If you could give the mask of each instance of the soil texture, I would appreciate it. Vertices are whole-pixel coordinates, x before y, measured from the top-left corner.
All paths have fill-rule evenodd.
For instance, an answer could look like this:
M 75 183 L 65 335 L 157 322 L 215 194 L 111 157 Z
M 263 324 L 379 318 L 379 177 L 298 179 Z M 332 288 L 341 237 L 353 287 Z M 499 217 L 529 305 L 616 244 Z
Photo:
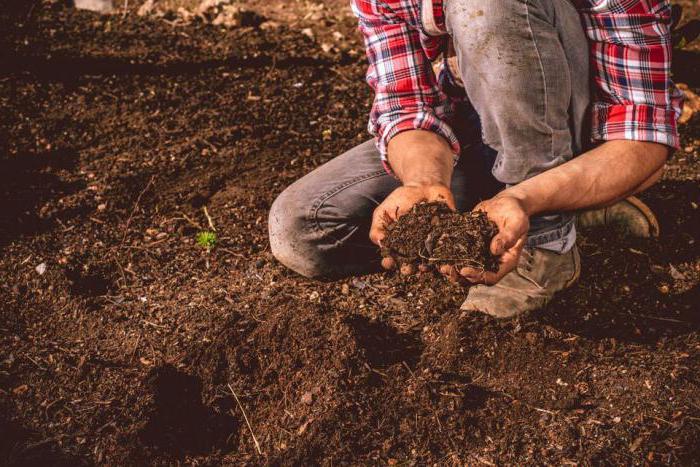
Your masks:
M 269 252 L 266 218 L 275 196 L 300 176 L 368 138 L 365 128 L 372 96 L 364 80 L 366 61 L 351 18 L 318 23 L 343 44 L 328 49 L 295 26 L 223 28 L 199 21 L 181 25 L 132 13 L 101 16 L 68 8 L 65 1 L 34 1 L 0 9 L 0 397 L 0 465 L 377 465 L 601 465 L 697 465 L 700 454 L 700 256 L 700 121 L 697 116 L 682 128 L 682 148 L 670 160 L 663 180 L 642 195 L 660 218 L 659 239 L 628 239 L 607 231 L 584 232 L 578 240 L 583 262 L 582 279 L 542 310 L 509 323 L 459 311 L 466 290 L 427 273 L 406 278 L 386 272 L 325 283 L 304 279 L 278 264 Z M 674 55 L 674 77 L 698 92 L 698 53 L 690 48 Z M 195 240 L 201 231 L 215 232 L 216 242 L 204 249 Z
M 490 249 L 491 240 L 498 232 L 497 226 L 489 220 L 484 212 L 478 211 L 458 213 L 450 209 L 445 203 L 438 202 L 424 203 L 416 204 L 412 210 L 387 226 L 387 235 L 382 245 L 382 257 L 393 257 L 400 265 L 408 264 L 417 265 L 453 265 L 459 270 L 466 267 L 494 272 L 498 270 L 499 258 L 491 254 Z

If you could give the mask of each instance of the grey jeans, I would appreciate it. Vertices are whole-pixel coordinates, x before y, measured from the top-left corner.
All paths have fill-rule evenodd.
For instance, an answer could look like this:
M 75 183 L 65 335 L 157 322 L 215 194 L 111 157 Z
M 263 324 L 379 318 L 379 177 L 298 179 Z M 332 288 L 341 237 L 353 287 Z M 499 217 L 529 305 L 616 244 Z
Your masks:
M 577 11 L 569 0 L 445 0 L 446 24 L 454 44 L 468 101 L 458 109 L 458 120 L 452 124 L 464 149 L 454 171 L 451 187 L 459 210 L 470 210 L 479 200 L 489 198 L 505 186 L 516 184 L 565 162 L 583 151 L 587 134 L 587 112 L 590 100 L 589 49 Z M 304 276 L 334 278 L 377 270 L 379 261 L 378 249 L 368 239 L 372 211 L 401 183 L 384 171 L 374 141 L 367 141 L 319 167 L 284 190 L 272 205 L 268 225 L 272 252 L 279 261 Z M 532 218 L 527 245 L 563 252 L 568 251 L 576 241 L 573 216 L 567 212 Z

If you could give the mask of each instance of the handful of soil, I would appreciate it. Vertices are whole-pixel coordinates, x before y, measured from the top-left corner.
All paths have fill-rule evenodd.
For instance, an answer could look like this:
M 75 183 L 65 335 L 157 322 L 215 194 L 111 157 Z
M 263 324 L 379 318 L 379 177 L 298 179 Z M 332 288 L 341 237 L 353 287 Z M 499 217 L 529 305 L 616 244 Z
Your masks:
M 414 205 L 412 210 L 387 227 L 387 235 L 382 244 L 382 257 L 391 257 L 400 265 L 408 264 L 417 265 L 440 265 L 447 264 L 454 265 L 458 270 L 464 267 L 469 267 L 494 272 L 499 268 L 499 257 L 493 256 L 490 251 L 491 240 L 499 232 L 497 227 L 484 212 L 478 211 L 459 213 L 451 210 L 446 204 L 439 202 L 424 203 Z

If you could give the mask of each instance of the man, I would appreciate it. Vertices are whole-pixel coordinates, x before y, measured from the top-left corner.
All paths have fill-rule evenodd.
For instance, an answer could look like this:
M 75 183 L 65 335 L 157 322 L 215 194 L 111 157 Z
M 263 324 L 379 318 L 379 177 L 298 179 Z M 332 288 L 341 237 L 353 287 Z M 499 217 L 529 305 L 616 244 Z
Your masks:
M 605 211 L 590 211 L 583 219 L 615 218 L 644 236 L 655 233 L 653 214 L 638 200 L 629 197 L 657 182 L 670 151 L 679 145 L 676 123 L 682 99 L 670 79 L 670 2 L 648 0 L 352 0 L 370 59 L 367 80 L 376 93 L 368 127 L 377 140 L 366 142 L 322 166 L 287 188 L 272 205 L 269 222 L 271 250 L 280 262 L 307 277 L 334 277 L 371 271 L 387 225 L 419 202 L 440 200 L 459 210 L 475 207 L 486 212 L 501 230 L 491 244 L 492 253 L 503 256 L 498 273 L 444 267 L 440 270 L 454 280 L 460 276 L 473 283 L 462 309 L 481 311 L 505 319 L 542 306 L 556 293 L 577 280 L 581 264 L 576 246 L 575 211 L 613 206 Z M 437 78 L 430 63 L 440 56 L 447 57 Z M 391 258 L 382 259 L 384 267 L 396 266 Z

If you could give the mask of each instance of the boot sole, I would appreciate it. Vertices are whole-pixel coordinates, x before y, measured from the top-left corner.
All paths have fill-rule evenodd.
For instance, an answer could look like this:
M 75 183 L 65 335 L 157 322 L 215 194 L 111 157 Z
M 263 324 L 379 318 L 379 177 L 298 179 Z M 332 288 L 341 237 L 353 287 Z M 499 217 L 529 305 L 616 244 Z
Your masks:
M 643 202 L 635 196 L 630 196 L 625 200 L 640 212 L 646 219 L 649 225 L 649 230 L 650 236 L 655 238 L 659 236 L 660 232 L 660 227 L 658 221 L 656 217 L 650 208 Z

